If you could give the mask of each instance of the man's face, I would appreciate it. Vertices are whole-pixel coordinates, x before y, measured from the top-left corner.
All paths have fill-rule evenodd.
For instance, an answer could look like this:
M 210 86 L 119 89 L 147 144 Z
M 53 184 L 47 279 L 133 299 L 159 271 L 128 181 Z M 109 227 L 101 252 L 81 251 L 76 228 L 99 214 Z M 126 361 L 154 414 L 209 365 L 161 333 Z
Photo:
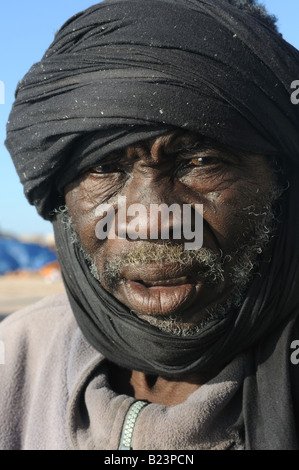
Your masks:
M 249 279 L 249 273 L 264 242 L 266 233 L 273 188 L 273 173 L 267 158 L 257 155 L 241 155 L 224 149 L 190 132 L 175 131 L 166 135 L 130 146 L 112 155 L 97 166 L 89 169 L 66 188 L 66 203 L 72 223 L 84 250 L 93 262 L 103 287 L 137 315 L 163 329 L 163 323 L 189 329 L 201 324 L 208 314 L 230 305 L 229 300 L 244 288 Z M 142 204 L 148 210 L 151 204 L 188 205 L 194 207 L 196 203 L 203 205 L 203 247 L 197 250 L 184 250 L 185 238 L 175 239 L 171 236 L 167 242 L 160 239 L 133 240 L 128 232 L 126 237 L 101 240 L 96 236 L 97 208 L 104 203 L 111 203 L 115 209 L 116 226 L 119 214 L 117 204 L 119 196 L 125 196 L 127 207 L 136 203 Z M 151 224 L 150 217 L 145 223 Z M 157 230 L 161 234 L 161 224 Z M 129 216 L 125 222 L 129 224 Z

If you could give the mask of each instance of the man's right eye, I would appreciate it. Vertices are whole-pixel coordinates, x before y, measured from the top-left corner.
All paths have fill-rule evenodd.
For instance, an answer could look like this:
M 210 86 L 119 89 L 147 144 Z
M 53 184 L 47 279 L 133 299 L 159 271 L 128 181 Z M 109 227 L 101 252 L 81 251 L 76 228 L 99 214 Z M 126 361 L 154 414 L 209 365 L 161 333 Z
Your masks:
M 91 171 L 93 173 L 103 174 L 106 173 L 123 173 L 123 171 L 119 166 L 117 163 L 106 163 L 108 164 L 97 165 L 97 166 L 92 168 Z

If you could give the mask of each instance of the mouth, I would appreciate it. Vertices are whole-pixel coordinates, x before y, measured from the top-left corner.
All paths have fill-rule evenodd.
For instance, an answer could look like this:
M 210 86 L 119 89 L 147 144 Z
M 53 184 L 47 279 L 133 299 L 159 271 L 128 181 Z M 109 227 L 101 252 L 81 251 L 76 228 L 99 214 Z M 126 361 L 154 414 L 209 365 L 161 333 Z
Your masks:
M 166 316 L 184 311 L 194 303 L 202 287 L 202 283 L 193 275 L 184 272 L 180 272 L 173 268 L 171 273 L 166 273 L 165 268 L 158 273 L 154 266 L 147 266 L 147 269 L 141 268 L 138 274 L 135 273 L 131 275 L 128 271 L 120 286 L 123 298 L 125 297 L 127 306 L 138 314 L 157 316 Z
M 155 280 L 153 281 L 144 279 L 139 281 L 141 283 L 146 287 L 151 288 L 151 287 L 164 286 L 173 286 L 182 285 L 186 284 L 188 280 L 188 276 L 182 276 L 177 278 L 171 279 L 167 279 Z
M 142 314 L 151 315 L 167 316 L 185 310 L 195 299 L 195 295 L 198 289 L 195 285 L 188 283 L 181 283 L 177 280 L 173 280 L 174 284 L 169 283 L 165 281 L 159 281 L 164 283 L 162 284 L 158 284 L 152 283 L 145 285 L 145 283 L 136 281 L 128 281 L 124 283 L 124 289 L 128 300 L 132 310 Z
M 107 274 L 110 292 L 123 304 L 138 316 L 144 318 L 152 316 L 166 317 L 174 315 L 189 323 L 201 321 L 206 314 L 206 308 L 222 295 L 224 285 L 222 276 L 212 280 L 210 269 L 203 263 L 186 263 L 160 260 L 161 262 L 152 261 L 147 263 L 143 262 L 137 263 L 124 263 L 120 269 L 115 271 L 116 275 L 113 280 L 111 275 Z M 103 284 L 105 288 L 105 277 L 103 276 Z

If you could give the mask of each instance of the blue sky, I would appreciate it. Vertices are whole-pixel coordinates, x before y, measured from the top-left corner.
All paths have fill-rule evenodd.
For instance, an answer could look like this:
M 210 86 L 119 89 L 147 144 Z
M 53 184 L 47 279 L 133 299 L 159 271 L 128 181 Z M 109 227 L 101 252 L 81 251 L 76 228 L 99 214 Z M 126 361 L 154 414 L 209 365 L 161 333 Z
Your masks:
M 66 20 L 74 14 L 90 6 L 96 2 L 92 0 L 7 0 L 1 4 L 0 35 L 0 80 L 5 86 L 5 104 L 0 104 L 0 208 L 0 230 L 16 234 L 46 234 L 52 231 L 51 224 L 44 221 L 37 214 L 34 208 L 29 205 L 23 194 L 23 190 L 8 153 L 4 146 L 5 134 L 5 126 L 14 97 L 14 93 L 17 83 L 35 62 L 39 61 L 45 51 L 53 39 L 55 33 Z M 299 0 L 265 0 L 263 3 L 269 11 L 279 17 L 278 26 L 285 39 L 299 49 L 299 35 L 298 30 Z M 294 80 L 299 78 L 294 76 Z

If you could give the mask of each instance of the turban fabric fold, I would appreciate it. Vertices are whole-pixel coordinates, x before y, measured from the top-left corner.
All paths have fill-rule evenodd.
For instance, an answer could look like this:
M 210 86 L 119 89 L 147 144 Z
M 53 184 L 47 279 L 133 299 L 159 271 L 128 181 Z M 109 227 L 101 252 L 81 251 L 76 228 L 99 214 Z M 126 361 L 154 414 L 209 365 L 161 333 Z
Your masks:
M 290 343 L 295 337 L 299 303 L 298 289 L 299 233 L 298 203 L 299 197 L 298 172 L 299 158 L 299 108 L 291 103 L 291 83 L 299 77 L 299 53 L 276 32 L 259 19 L 222 0 L 107 0 L 71 18 L 62 28 L 40 62 L 34 65 L 18 86 L 15 102 L 8 122 L 6 144 L 11 154 L 28 199 L 44 218 L 53 220 L 59 257 L 67 292 L 78 324 L 91 344 L 113 362 L 130 369 L 134 368 L 152 374 L 178 377 L 224 365 L 236 355 L 246 350 L 252 351 L 252 360 L 243 388 L 243 409 L 240 418 L 247 448 L 299 449 L 294 412 L 298 412 L 299 397 L 293 397 L 294 383 L 298 383 L 299 372 L 290 364 Z M 277 157 L 286 169 L 289 182 L 285 197 L 279 233 L 269 248 L 272 252 L 271 263 L 262 263 L 261 276 L 254 280 L 239 312 L 209 325 L 195 337 L 177 338 L 157 330 L 136 317 L 104 290 L 92 276 L 79 248 L 71 242 L 59 216 L 52 211 L 63 202 L 64 186 L 74 180 L 82 170 L 94 166 L 113 151 L 177 128 L 194 131 L 227 145 L 255 153 Z M 269 396 L 278 403 L 275 411 L 266 405 Z

